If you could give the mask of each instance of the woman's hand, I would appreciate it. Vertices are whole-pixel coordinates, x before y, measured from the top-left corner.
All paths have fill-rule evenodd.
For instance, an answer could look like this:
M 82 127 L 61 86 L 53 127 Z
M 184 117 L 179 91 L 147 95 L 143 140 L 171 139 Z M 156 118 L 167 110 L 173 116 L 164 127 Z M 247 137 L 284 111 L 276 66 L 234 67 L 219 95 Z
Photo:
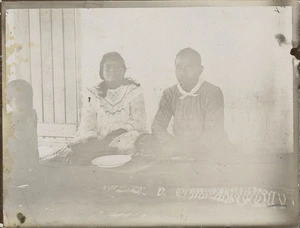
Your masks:
M 69 163 L 69 164 L 76 165 L 87 165 L 91 164 L 91 161 L 96 158 L 102 155 L 112 154 L 117 152 L 117 148 L 109 147 L 106 148 L 105 154 L 101 153 L 103 151 L 95 151 L 88 153 L 90 152 L 81 151 L 73 152 L 69 158 L 68 157 Z
M 106 136 L 103 140 L 104 141 L 108 144 L 107 145 L 111 143 L 115 138 L 127 132 L 127 130 L 123 129 L 120 129 L 113 131 Z
M 109 147 L 105 141 L 97 139 L 93 139 L 85 143 L 80 143 L 71 145 L 71 148 L 72 152 L 67 160 L 72 164 L 86 165 L 90 164 L 93 159 L 97 157 L 106 155 L 116 153 L 118 149 L 113 147 Z

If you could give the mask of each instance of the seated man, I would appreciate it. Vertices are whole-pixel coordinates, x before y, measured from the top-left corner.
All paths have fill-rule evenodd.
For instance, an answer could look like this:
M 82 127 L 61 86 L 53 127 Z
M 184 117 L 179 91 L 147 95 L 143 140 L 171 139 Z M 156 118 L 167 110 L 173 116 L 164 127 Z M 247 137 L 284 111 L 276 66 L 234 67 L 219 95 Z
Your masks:
M 37 139 L 37 115 L 35 110 L 33 107 L 33 93 L 31 85 L 27 82 L 23 80 L 14 80 L 7 83 L 6 90 L 7 110 L 4 114 L 5 121 L 4 122 L 4 145 L 7 149 L 8 153 L 4 153 L 4 163 L 7 168 L 11 170 L 10 176 L 13 184 L 18 185 L 26 183 L 29 179 L 33 179 L 33 173 L 38 172 L 39 158 Z
M 217 144 L 227 138 L 224 129 L 224 103 L 223 94 L 220 88 L 202 79 L 203 72 L 204 68 L 201 64 L 201 57 L 199 53 L 190 48 L 185 48 L 178 53 L 175 61 L 177 84 L 169 88 L 164 91 L 160 102 L 159 107 L 152 125 L 152 132 L 154 137 L 159 141 L 163 151 L 167 154 L 168 153 L 186 156 L 190 153 L 197 156 L 201 152 L 207 152 L 213 150 Z M 167 129 L 172 117 L 174 118 L 173 129 L 173 135 L 169 133 Z

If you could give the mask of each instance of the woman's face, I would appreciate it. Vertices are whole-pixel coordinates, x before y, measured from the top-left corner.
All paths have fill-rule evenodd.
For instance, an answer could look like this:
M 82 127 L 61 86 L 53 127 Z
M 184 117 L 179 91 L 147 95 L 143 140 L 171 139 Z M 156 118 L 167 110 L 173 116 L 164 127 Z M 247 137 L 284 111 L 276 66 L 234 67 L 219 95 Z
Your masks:
M 109 84 L 113 84 L 121 82 L 124 77 L 125 71 L 123 64 L 119 61 L 117 60 L 113 60 L 107 59 L 109 60 L 106 60 L 103 66 L 103 76 L 105 81 Z

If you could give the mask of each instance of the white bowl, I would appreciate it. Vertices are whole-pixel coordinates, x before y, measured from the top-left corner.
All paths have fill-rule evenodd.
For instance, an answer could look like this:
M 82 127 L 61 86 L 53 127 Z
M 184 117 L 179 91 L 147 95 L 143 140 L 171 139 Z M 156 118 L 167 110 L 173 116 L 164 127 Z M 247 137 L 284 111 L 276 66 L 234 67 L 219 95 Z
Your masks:
M 121 166 L 125 164 L 131 160 L 131 156 L 129 155 L 109 155 L 107 156 L 103 156 L 96 158 L 92 160 L 92 164 L 98 166 L 98 167 L 107 168 L 112 168 Z

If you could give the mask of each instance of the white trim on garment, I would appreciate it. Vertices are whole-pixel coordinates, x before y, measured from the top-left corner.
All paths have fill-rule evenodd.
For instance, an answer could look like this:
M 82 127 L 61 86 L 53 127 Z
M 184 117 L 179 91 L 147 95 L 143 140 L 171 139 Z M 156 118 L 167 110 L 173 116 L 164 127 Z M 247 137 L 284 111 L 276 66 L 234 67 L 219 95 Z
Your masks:
M 181 85 L 178 82 L 177 87 L 179 91 L 182 95 L 180 97 L 181 100 L 185 99 L 185 98 L 193 96 L 194 97 L 198 96 L 200 94 L 196 94 L 196 93 L 199 89 L 203 83 L 205 81 L 201 78 L 199 78 L 198 83 L 196 85 L 190 92 L 186 92 L 186 91 L 182 89 Z

